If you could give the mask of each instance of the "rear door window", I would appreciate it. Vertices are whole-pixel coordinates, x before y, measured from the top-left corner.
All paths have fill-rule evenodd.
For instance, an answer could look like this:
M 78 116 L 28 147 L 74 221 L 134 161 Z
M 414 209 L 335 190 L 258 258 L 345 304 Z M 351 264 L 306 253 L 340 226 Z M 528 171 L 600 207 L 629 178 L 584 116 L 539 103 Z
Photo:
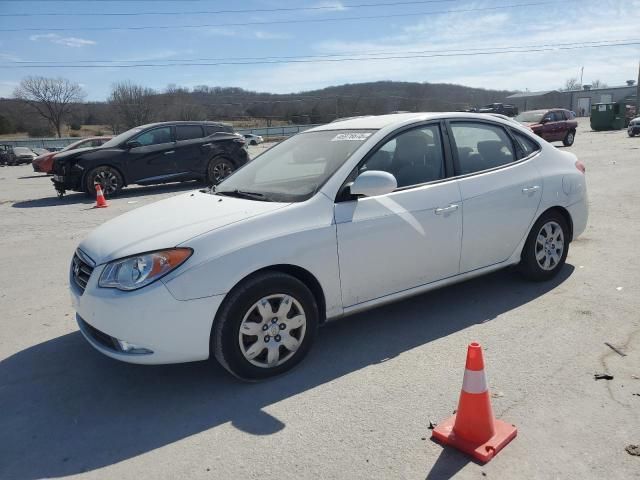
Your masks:
M 232 127 L 225 125 L 207 125 L 205 126 L 206 136 L 207 136 L 220 132 L 229 133 L 233 133 L 233 131 Z
M 505 165 L 517 161 L 514 146 L 510 138 L 502 127 L 486 123 L 466 122 L 451 122 L 450 127 L 455 144 L 454 148 L 457 152 L 457 174 L 462 175 L 478 172 Z
M 199 138 L 203 138 L 203 128 L 199 125 L 176 125 L 176 141 L 187 140 Z

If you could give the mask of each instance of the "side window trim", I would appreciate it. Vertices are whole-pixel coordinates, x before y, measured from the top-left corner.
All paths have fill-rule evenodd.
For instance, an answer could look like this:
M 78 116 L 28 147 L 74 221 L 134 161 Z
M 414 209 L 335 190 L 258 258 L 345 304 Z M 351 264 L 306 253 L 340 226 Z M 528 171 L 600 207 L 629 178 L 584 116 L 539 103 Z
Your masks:
M 447 132 L 451 145 L 451 150 L 454 166 L 454 176 L 451 178 L 464 178 L 512 166 L 529 158 L 527 157 L 523 159 L 517 158 L 517 152 L 521 149 L 512 135 L 510 127 L 506 129 L 504 125 L 496 123 L 483 119 L 477 119 L 446 119 L 445 121 Z M 459 162 L 457 146 L 451 129 L 451 124 L 456 123 L 471 123 L 479 123 L 489 125 L 501 129 L 509 139 L 511 143 L 512 150 L 516 159 L 515 161 L 502 165 L 487 169 L 465 174 L 460 173 L 461 171 L 461 167 Z
M 430 120 L 428 121 L 410 125 L 394 131 L 389 134 L 382 139 L 373 147 L 369 151 L 358 163 L 347 176 L 339 190 L 334 201 L 336 203 L 354 200 L 351 198 L 342 198 L 342 193 L 346 185 L 353 182 L 352 176 L 382 147 L 391 140 L 409 131 L 426 127 L 437 126 L 440 132 L 441 145 L 443 150 L 444 170 L 444 178 L 428 182 L 402 187 L 396 188 L 393 193 L 448 181 L 454 178 L 453 163 L 451 156 L 451 150 L 445 127 L 445 120 Z

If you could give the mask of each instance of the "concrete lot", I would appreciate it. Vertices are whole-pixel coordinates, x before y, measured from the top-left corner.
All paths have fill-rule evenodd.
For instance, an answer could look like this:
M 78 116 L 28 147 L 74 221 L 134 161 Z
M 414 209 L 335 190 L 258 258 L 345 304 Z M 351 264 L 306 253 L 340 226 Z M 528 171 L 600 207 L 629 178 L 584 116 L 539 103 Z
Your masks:
M 317 343 L 306 361 L 291 374 L 261 384 L 240 384 L 212 362 L 156 367 L 136 366 L 115 362 L 94 351 L 78 334 L 67 291 L 67 269 L 76 244 L 94 227 L 119 214 L 194 187 L 190 185 L 129 188 L 106 209 L 92 210 L 93 201 L 77 193 L 58 200 L 47 177 L 33 173 L 30 166 L 0 168 L 0 479 L 34 479 L 46 477 L 123 478 L 296 479 L 300 478 L 385 479 L 497 478 L 502 479 L 640 479 L 640 458 L 627 454 L 625 446 L 640 443 L 640 190 L 640 138 L 628 138 L 624 131 L 594 133 L 582 122 L 574 147 L 569 148 L 586 164 L 591 207 L 590 225 L 584 235 L 571 245 L 566 267 L 553 283 L 530 284 L 511 271 L 504 271 L 330 324 L 321 330 Z M 489 464 L 482 466 L 429 440 L 428 420 L 441 421 L 456 408 L 463 373 L 466 344 L 474 339 L 483 343 L 496 416 L 519 426 L 518 437 Z M 613 374 L 615 379 L 594 381 L 593 373 Z M 628 355 L 622 357 L 603 344 L 607 341 Z

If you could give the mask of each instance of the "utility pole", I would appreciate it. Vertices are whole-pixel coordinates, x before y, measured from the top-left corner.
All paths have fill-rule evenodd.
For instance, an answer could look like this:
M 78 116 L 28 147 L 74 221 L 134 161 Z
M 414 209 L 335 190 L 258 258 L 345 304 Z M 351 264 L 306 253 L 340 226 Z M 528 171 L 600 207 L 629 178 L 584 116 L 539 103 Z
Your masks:
M 583 78 L 584 66 L 581 67 L 580 80 L 580 86 L 582 89 L 583 82 Z
M 636 85 L 636 110 L 635 114 L 636 116 L 640 116 L 640 63 L 639 61 L 638 68 L 638 79 Z

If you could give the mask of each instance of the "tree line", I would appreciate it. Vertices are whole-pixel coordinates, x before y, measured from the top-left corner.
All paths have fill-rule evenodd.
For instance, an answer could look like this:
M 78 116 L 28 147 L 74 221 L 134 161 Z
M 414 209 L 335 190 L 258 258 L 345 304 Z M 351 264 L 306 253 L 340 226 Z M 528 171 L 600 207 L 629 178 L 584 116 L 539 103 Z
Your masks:
M 385 81 L 344 85 L 290 94 L 278 94 L 250 91 L 233 87 L 214 87 L 203 85 L 190 89 L 171 84 L 160 91 L 128 81 L 114 83 L 105 102 L 85 102 L 86 94 L 79 84 L 63 78 L 27 77 L 20 82 L 11 99 L 0 99 L 0 133 L 28 132 L 31 136 L 63 135 L 65 128 L 79 129 L 79 125 L 107 125 L 114 134 L 130 128 L 155 121 L 182 120 L 205 120 L 228 121 L 238 126 L 266 126 L 286 124 L 305 124 L 326 123 L 339 118 L 359 115 L 382 114 L 397 111 L 454 111 L 504 100 L 512 91 L 491 90 L 448 84 Z

